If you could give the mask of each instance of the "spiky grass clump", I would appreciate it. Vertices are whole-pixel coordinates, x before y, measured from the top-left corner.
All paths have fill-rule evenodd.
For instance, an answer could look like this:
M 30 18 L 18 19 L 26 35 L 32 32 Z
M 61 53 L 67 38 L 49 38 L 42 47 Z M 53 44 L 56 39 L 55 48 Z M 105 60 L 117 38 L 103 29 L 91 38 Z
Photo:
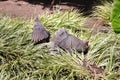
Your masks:
M 105 70 L 109 75 L 103 77 L 104 79 L 108 79 L 110 76 L 110 75 L 114 73 L 114 74 L 118 73 L 116 71 L 117 68 L 118 70 L 117 66 L 118 68 L 120 64 L 119 59 L 120 61 L 120 55 L 119 57 L 120 53 L 119 52 L 120 50 L 119 45 L 120 47 L 119 42 L 120 42 L 118 37 L 112 32 L 109 33 L 105 35 L 98 35 L 90 40 L 94 39 L 93 40 L 93 43 L 91 43 L 92 45 L 90 46 L 93 46 L 90 51 L 89 54 L 89 55 L 91 59 L 89 59 L 93 62 L 94 60 L 96 64 L 97 62 L 97 65 L 104 67 L 105 67 Z
M 0 18 L 0 46 L 0 80 L 26 80 L 24 79 L 33 80 L 72 80 L 77 79 L 79 80 L 84 79 L 88 80 L 97 79 L 115 79 L 119 76 L 117 72 L 118 70 L 119 62 L 120 58 L 119 53 L 120 50 L 119 39 L 117 36 L 112 33 L 105 34 L 103 35 L 99 34 L 95 36 L 91 36 L 90 41 L 90 49 L 87 56 L 88 62 L 87 60 L 88 65 L 94 63 L 98 66 L 103 68 L 104 70 L 100 77 L 91 77 L 91 75 L 87 69 L 82 66 L 84 58 L 82 54 L 74 53 L 69 53 L 63 52 L 59 55 L 50 55 L 47 51 L 46 53 L 47 48 L 42 46 L 44 46 L 44 44 L 34 46 L 30 39 L 31 37 L 32 25 L 33 21 L 25 21 L 16 19 L 12 19 L 8 17 L 4 17 Z M 73 11 L 73 12 L 65 12 L 66 16 L 62 17 L 63 13 L 64 12 L 58 12 L 51 15 L 46 15 L 40 17 L 40 20 L 46 27 L 51 33 L 55 32 L 58 28 L 63 26 L 68 29 L 69 32 L 74 33 L 74 35 L 76 35 L 75 31 L 76 27 L 80 24 L 80 18 L 77 13 Z M 85 32 L 78 31 L 77 33 L 79 38 L 85 38 L 89 37 L 85 34 L 89 34 L 89 31 L 84 33 Z M 69 19 L 68 17 L 66 21 L 66 17 L 69 13 Z M 71 30 L 69 29 L 74 29 L 75 30 Z M 72 26 L 76 26 L 75 28 Z M 111 78 L 111 74 L 113 77 Z M 57 26 L 55 25 L 58 24 Z
M 112 10 L 112 2 L 110 1 L 101 1 L 101 5 L 96 5 L 98 6 L 93 7 L 93 14 L 91 15 L 101 17 L 105 20 L 110 21 L 110 17 Z
M 78 10 L 73 10 L 63 11 L 55 10 L 53 13 L 53 14 L 46 13 L 42 15 L 39 15 L 41 21 L 43 21 L 43 24 L 47 26 L 48 29 L 49 27 L 49 29 L 54 31 L 56 29 L 57 30 L 59 28 L 64 27 L 68 29 L 70 29 L 74 31 L 77 30 L 81 30 L 80 26 L 81 26 L 82 23 L 85 19 L 86 18 L 81 15 L 83 13 L 79 13 Z

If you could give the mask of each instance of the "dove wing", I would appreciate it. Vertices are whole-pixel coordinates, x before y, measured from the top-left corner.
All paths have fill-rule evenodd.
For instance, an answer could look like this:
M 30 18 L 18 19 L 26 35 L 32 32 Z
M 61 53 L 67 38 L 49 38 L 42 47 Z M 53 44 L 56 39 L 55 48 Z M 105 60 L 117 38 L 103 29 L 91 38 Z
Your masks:
M 32 39 L 35 43 L 36 42 L 40 41 L 49 37 L 48 31 L 44 30 L 46 29 L 35 28 L 32 33 Z

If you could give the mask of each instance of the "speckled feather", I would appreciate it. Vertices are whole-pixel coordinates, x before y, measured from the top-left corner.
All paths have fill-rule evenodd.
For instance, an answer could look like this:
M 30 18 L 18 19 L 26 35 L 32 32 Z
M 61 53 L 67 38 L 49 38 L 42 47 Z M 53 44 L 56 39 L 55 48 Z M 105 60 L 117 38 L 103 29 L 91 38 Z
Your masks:
M 48 39 L 49 39 L 50 35 L 50 34 L 39 21 L 38 18 L 38 16 L 35 20 L 34 27 L 32 34 L 32 41 L 37 42 L 39 42 L 43 40 Z M 49 40 L 47 40 L 47 41 L 48 41 Z
M 84 52 L 85 55 L 88 51 L 89 46 L 88 43 L 90 41 L 86 40 L 81 40 L 74 36 L 68 33 L 67 32 L 64 28 L 60 28 L 59 30 L 58 28 L 58 32 L 57 30 L 54 35 L 51 40 L 51 41 L 55 43 L 55 45 L 56 45 L 63 49 L 63 50 L 67 50 L 67 51 L 71 52 L 71 49 L 73 49 L 79 52 Z

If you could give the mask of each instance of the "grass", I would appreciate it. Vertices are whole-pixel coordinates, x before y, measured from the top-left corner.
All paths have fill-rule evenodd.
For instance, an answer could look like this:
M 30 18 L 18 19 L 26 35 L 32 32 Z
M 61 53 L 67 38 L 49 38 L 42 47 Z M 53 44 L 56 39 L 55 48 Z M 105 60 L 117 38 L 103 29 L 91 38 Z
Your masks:
M 96 16 L 97 16 L 102 18 L 106 21 L 110 22 L 110 17 L 112 10 L 112 1 L 108 1 L 104 0 L 102 2 L 101 0 L 101 5 L 96 5 L 98 6 L 93 7 L 93 14 L 91 15 Z
M 83 64 L 82 60 L 84 60 L 84 58 L 83 54 L 75 53 L 71 53 L 63 52 L 59 55 L 51 55 L 47 52 L 47 48 L 43 46 L 46 44 L 36 45 L 35 47 L 31 41 L 31 34 L 33 27 L 33 20 L 27 20 L 17 19 L 12 19 L 9 17 L 0 17 L 0 69 L 0 80 L 76 80 L 74 79 L 81 80 L 81 79 L 88 80 L 99 80 L 97 79 L 104 80 L 114 80 L 120 78 L 120 73 L 118 70 L 118 68 L 120 64 L 120 44 L 119 46 L 120 40 L 119 35 L 114 34 L 112 30 L 109 31 L 109 33 L 103 34 L 99 33 L 91 36 L 89 46 L 90 44 L 90 49 L 87 56 L 88 62 L 87 60 L 88 65 L 95 63 L 99 68 L 100 67 L 104 70 L 100 77 L 96 76 L 93 77 L 91 73 L 85 68 L 82 66 Z M 61 27 L 65 27 L 69 33 L 70 33 L 76 36 L 81 39 L 88 39 L 90 32 L 90 30 L 88 30 L 80 26 L 85 18 L 75 10 L 72 11 L 68 11 L 64 12 L 57 11 L 52 14 L 47 13 L 43 15 L 39 15 L 40 22 L 50 31 L 52 35 L 57 29 Z

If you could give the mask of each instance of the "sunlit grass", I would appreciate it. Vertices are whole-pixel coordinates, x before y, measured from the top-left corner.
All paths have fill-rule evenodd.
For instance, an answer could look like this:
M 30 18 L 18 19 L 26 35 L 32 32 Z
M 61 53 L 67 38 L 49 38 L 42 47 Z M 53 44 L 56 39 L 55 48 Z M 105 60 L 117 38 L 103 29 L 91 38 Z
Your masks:
M 78 80 L 84 79 L 85 80 L 96 80 L 100 78 L 101 79 L 108 80 L 117 79 L 119 76 L 118 70 L 117 70 L 120 64 L 120 52 L 120 38 L 110 30 L 109 33 L 103 34 L 99 33 L 90 37 L 90 41 L 89 46 L 90 44 L 90 49 L 87 56 L 86 55 L 88 62 L 87 60 L 88 65 L 94 63 L 99 67 L 103 68 L 104 70 L 100 77 L 91 77 L 91 75 L 87 69 L 82 66 L 84 58 L 83 54 L 75 53 L 71 53 L 63 52 L 59 55 L 51 55 L 47 52 L 48 48 L 44 47 L 45 44 L 39 45 L 34 45 L 31 41 L 31 34 L 33 26 L 33 20 L 12 19 L 8 17 L 1 17 L 0 20 L 0 80 L 75 80 L 75 78 Z M 84 17 L 82 17 L 76 10 L 74 11 L 69 11 L 63 12 L 57 11 L 53 14 L 49 14 L 47 13 L 43 15 L 39 15 L 39 19 L 42 24 L 51 32 L 51 36 L 58 28 L 62 27 L 65 27 L 69 33 L 70 33 L 76 36 L 80 39 L 87 39 L 90 35 L 90 30 L 84 28 L 80 26 Z
M 109 22 L 110 21 L 110 17 L 112 10 L 112 3 L 113 2 L 109 1 L 104 0 L 106 1 L 101 1 L 101 5 L 96 5 L 98 6 L 93 7 L 93 14 L 91 15 L 96 16 L 104 18 L 103 19 L 108 21 Z

